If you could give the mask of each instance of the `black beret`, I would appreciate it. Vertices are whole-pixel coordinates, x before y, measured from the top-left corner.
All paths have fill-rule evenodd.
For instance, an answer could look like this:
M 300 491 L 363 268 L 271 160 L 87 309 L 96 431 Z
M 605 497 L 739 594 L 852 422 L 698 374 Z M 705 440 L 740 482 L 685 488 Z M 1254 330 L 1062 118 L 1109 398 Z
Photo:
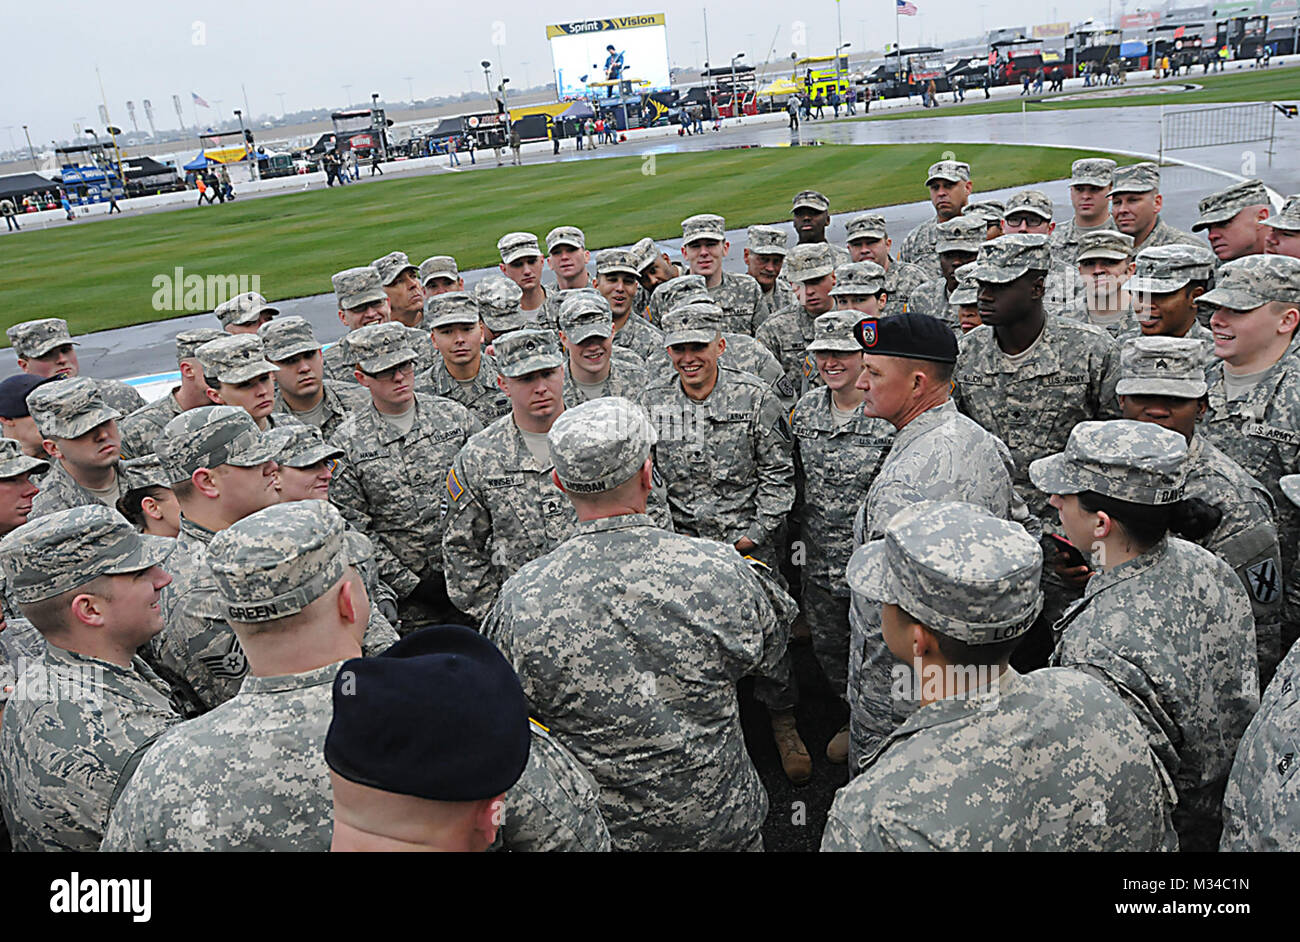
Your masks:
M 945 322 L 927 315 L 898 314 L 882 318 L 869 318 L 861 320 L 855 328 L 855 336 L 866 354 L 927 360 L 946 363 L 955 363 L 958 351 L 956 336 L 951 328 Z
M 43 377 L 26 373 L 21 373 L 0 381 L 0 417 L 12 419 L 30 416 L 26 400 L 27 395 L 35 388 L 51 380 L 53 377 Z
M 376 657 L 350 659 L 342 665 L 333 685 L 333 715 L 324 746 L 325 761 L 334 772 L 353 782 L 384 791 L 442 801 L 471 801 L 494 797 L 508 790 L 521 776 L 529 754 L 530 734 L 527 704 L 519 680 L 504 656 L 482 635 L 465 627 L 442 625 L 413 632 Z

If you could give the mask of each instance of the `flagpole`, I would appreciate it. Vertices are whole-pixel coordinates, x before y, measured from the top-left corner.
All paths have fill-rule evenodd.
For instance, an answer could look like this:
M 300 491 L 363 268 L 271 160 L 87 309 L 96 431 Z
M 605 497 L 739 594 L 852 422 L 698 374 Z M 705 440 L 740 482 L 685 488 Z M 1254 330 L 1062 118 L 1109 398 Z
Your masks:
M 896 55 L 898 59 L 898 76 L 900 84 L 903 82 L 902 65 L 901 60 L 901 51 L 900 24 L 897 0 L 895 0 L 896 38 Z

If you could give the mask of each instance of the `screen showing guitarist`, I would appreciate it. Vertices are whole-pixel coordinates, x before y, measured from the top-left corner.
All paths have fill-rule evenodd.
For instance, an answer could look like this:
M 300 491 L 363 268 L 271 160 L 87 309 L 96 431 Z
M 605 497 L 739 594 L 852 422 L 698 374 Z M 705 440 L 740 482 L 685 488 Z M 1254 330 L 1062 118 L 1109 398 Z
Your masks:
M 606 80 L 617 83 L 623 74 L 625 66 L 624 59 L 624 52 L 616 50 L 614 44 L 609 44 L 606 48 L 608 54 L 604 66 Z M 611 96 L 617 84 L 607 86 L 607 97 Z

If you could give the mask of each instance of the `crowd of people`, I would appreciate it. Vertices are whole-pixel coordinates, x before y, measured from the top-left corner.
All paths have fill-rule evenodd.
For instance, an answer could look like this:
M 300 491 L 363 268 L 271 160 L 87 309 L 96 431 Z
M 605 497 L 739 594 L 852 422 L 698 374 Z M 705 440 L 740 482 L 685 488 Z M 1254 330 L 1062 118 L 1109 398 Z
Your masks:
M 0 381 L 0 558 L 5 626 L 0 633 L 0 808 L 14 850 L 761 850 L 769 800 L 741 734 L 737 682 L 749 676 L 790 782 L 808 782 L 815 752 L 849 770 L 821 834 L 822 850 L 1300 850 L 1293 744 L 1300 731 L 1300 352 L 1300 195 L 1275 212 L 1258 179 L 1204 196 L 1192 233 L 1164 221 L 1157 165 L 1084 158 L 1073 163 L 1068 220 L 1040 190 L 980 200 L 969 164 L 941 159 L 923 181 L 936 213 L 893 248 L 886 217 L 869 211 L 848 219 L 844 246 L 827 241 L 831 202 L 813 189 L 792 198 L 792 227 L 750 226 L 739 273 L 724 268 L 731 247 L 723 216 L 702 212 L 683 219 L 680 254 L 647 239 L 592 255 L 578 226 L 501 235 L 499 271 L 468 289 L 451 254 L 414 263 L 400 249 L 331 276 L 344 338 L 326 348 L 309 324 L 250 292 L 218 306 L 212 325 L 175 335 L 179 384 L 150 404 L 122 382 L 83 377 L 66 321 L 47 317 L 8 328 L 22 373 Z M 848 720 L 828 743 L 805 744 L 789 642 L 801 630 Z

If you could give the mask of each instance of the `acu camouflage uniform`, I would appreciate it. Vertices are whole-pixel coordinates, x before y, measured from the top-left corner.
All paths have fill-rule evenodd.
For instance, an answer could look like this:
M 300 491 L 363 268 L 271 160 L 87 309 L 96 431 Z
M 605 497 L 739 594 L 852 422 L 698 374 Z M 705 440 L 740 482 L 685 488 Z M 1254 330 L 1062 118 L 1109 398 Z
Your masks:
M 1160 181 L 1159 167 L 1153 162 L 1142 162 L 1116 168 L 1113 175 L 1112 197 L 1122 193 L 1145 193 L 1159 190 Z M 1186 244 L 1204 248 L 1204 242 L 1193 235 L 1170 226 L 1157 214 L 1153 230 L 1140 242 L 1135 241 L 1133 252 L 1135 256 L 1144 249 L 1178 243 Z
M 118 422 L 123 458 L 134 458 L 152 454 L 154 442 L 168 422 L 182 411 L 174 396 L 181 387 L 177 386 L 159 399 L 128 414 Z M 178 366 L 182 360 L 194 358 L 197 347 L 209 341 L 223 337 L 223 332 L 214 328 L 195 328 L 179 332 L 176 336 L 176 358 Z
M 518 782 L 506 792 L 504 816 L 493 848 L 516 852 L 605 852 L 611 850 L 611 839 L 598 805 L 598 787 L 593 777 L 562 744 L 535 720 L 530 720 L 531 745 L 526 766 Z
M 759 315 L 760 303 L 763 296 L 761 288 L 755 280 L 747 274 L 723 272 L 721 282 L 718 286 L 705 289 L 710 298 L 721 307 L 725 318 L 724 332 L 755 336 L 757 326 L 762 320 Z M 648 318 L 653 325 L 662 325 L 663 316 L 671 309 L 668 302 L 672 292 L 661 295 L 662 289 L 677 280 L 673 279 L 655 288 L 648 307 Z
M 368 404 L 365 390 L 355 384 L 337 384 L 333 381 L 327 379 L 322 382 L 323 390 L 324 417 L 319 424 L 313 422 L 327 440 L 334 435 L 353 411 Z M 305 414 L 292 411 L 285 403 L 277 385 L 272 415 L 283 415 L 306 423 Z
M 510 401 L 495 380 L 500 374 L 493 357 L 484 352 L 480 354 L 480 365 L 478 373 L 470 383 L 463 385 L 451 376 L 440 355 L 436 357 L 431 368 L 416 377 L 415 383 L 417 391 L 453 400 L 459 403 L 473 413 L 485 427 L 510 411 Z
M 813 340 L 815 315 L 808 312 L 802 303 L 796 304 L 773 315 L 764 322 L 757 332 L 756 339 L 770 350 L 781 365 L 787 384 L 794 393 L 789 397 L 796 401 L 811 389 L 823 384 L 814 362 L 806 348 Z M 789 255 L 787 264 L 792 280 L 800 282 L 817 280 L 833 273 L 836 261 L 830 245 L 822 243 L 811 245 L 796 245 Z
M 937 216 L 918 225 L 907 235 L 899 252 L 899 260 L 914 264 L 923 269 L 929 279 L 941 277 L 936 247 L 940 237 L 938 226 L 940 221 Z M 954 160 L 942 160 L 930 166 L 926 180 L 927 188 L 931 180 L 942 179 L 953 183 L 970 182 L 970 165 Z
M 1085 233 L 1103 230 L 1116 230 L 1113 220 L 1108 214 L 1099 226 L 1087 227 L 1079 226 L 1073 217 L 1068 221 L 1057 225 L 1049 236 L 1048 246 L 1054 260 L 1063 265 L 1072 266 L 1076 263 L 1080 236 Z M 1084 158 L 1073 162 L 1070 185 L 1086 185 L 1106 188 L 1113 184 L 1116 161 L 1103 158 Z

